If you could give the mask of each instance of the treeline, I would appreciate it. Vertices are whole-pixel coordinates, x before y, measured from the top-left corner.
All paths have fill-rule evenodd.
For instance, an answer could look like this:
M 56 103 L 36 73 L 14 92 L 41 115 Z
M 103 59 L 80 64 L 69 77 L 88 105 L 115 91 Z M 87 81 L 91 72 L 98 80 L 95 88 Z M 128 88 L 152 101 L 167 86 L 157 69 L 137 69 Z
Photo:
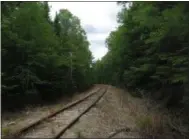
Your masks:
M 2 90 L 2 101 L 8 100 L 12 96 L 22 96 L 36 89 L 44 99 L 48 99 L 69 93 L 83 90 L 90 86 L 92 82 L 92 70 L 91 66 L 92 60 L 92 55 L 89 49 L 89 44 L 84 29 L 81 27 L 80 20 L 70 12 L 65 9 L 60 10 L 56 15 L 54 20 L 51 19 L 49 15 L 49 7 L 47 2 L 1 2 L 2 19 L 1 22 L 2 46 L 1 44 L 2 64 L 1 74 L 2 80 L 1 88 Z
M 107 83 L 133 89 L 139 88 L 144 89 L 148 92 L 156 93 L 156 98 L 161 99 L 169 97 L 168 105 L 176 104 L 182 100 L 186 103 L 189 103 L 189 56 L 189 2 L 181 2 L 119 2 L 123 9 L 117 14 L 119 26 L 115 31 L 112 31 L 106 41 L 107 46 L 109 51 L 103 58 L 102 60 L 96 62 L 95 66 L 96 78 L 96 82 L 103 83 Z

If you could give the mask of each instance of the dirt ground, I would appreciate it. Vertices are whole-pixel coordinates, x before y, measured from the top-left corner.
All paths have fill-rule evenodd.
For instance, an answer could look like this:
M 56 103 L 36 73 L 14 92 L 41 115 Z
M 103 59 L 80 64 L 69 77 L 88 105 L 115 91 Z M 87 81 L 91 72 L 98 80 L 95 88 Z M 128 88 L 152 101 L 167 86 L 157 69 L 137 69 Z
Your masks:
M 168 128 L 164 127 L 167 123 L 167 114 L 162 112 L 156 111 L 156 107 L 148 101 L 144 99 L 133 97 L 126 91 L 117 88 L 112 86 L 108 86 L 108 90 L 106 93 L 94 107 L 84 115 L 70 128 L 60 138 L 94 138 L 106 138 L 111 136 L 113 138 L 138 138 L 144 135 L 162 135 L 161 137 L 169 139 L 173 138 L 172 134 Z M 13 130 L 16 128 L 19 128 L 36 120 L 39 119 L 48 113 L 57 109 L 66 104 L 62 102 L 54 105 L 40 108 L 29 108 L 28 111 L 24 111 L 21 113 L 17 113 L 12 115 L 8 114 L 10 118 L 6 118 L 5 113 L 2 117 L 2 128 Z M 63 115 L 59 114 L 58 119 L 59 125 L 63 126 L 65 124 L 81 112 L 86 106 L 85 104 L 83 105 L 79 105 L 79 107 L 68 111 Z M 84 93 L 75 95 L 72 99 L 72 101 L 84 96 L 87 93 L 91 91 L 100 87 L 107 87 L 107 85 L 96 85 L 91 90 Z M 40 135 L 40 137 L 47 137 L 41 134 L 42 132 L 37 133 L 33 132 L 34 133 L 24 135 L 24 137 L 38 137 L 35 135 Z M 52 126 L 47 124 L 40 126 L 44 128 L 49 128 L 43 126 Z M 170 134 L 163 135 L 165 133 L 170 133 Z M 52 134 L 48 136 L 48 137 L 52 135 L 54 131 L 52 131 Z M 114 135 L 114 133 L 118 133 Z

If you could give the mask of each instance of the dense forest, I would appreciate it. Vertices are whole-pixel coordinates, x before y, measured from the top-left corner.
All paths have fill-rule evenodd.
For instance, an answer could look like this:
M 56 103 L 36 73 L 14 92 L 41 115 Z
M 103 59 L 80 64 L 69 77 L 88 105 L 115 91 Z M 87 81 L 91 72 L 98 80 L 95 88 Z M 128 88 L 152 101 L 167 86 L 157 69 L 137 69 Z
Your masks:
M 87 34 L 81 25 L 79 18 L 66 9 L 62 9 L 57 12 L 53 19 L 50 15 L 50 8 L 47 2 L 8 2 L 1 2 L 1 55 L 2 59 L 1 78 L 1 96 L 3 120 L 3 126 L 2 133 L 7 135 L 16 129 L 20 133 L 18 129 L 25 124 L 38 125 L 31 122 L 44 115 L 56 113 L 58 109 L 64 107 L 67 101 L 73 101 L 75 96 L 84 95 L 80 92 L 90 92 L 86 89 L 92 88 L 92 84 L 107 84 L 109 94 L 100 102 L 92 113 L 85 117 L 83 121 L 88 121 L 76 126 L 79 130 L 75 129 L 68 132 L 81 138 L 86 128 L 86 133 L 90 127 L 88 123 L 95 127 L 92 134 L 100 134 L 103 130 L 108 134 L 108 127 L 110 132 L 119 127 L 127 127 L 125 134 L 130 136 L 130 133 L 144 133 L 148 135 L 163 135 L 158 137 L 164 137 L 164 133 L 169 134 L 177 133 L 187 138 L 189 133 L 189 43 L 189 2 L 171 1 L 137 2 L 117 2 L 121 9 L 117 16 L 118 27 L 112 31 L 106 39 L 105 44 L 108 49 L 107 54 L 99 60 L 95 61 L 89 48 L 90 44 L 87 38 Z M 58 131 L 63 126 L 71 128 L 69 120 L 73 126 L 78 120 L 72 118 L 77 116 L 81 117 L 80 113 L 94 98 L 84 101 L 84 103 L 70 110 L 64 112 L 68 114 L 62 114 L 52 119 L 45 119 L 47 126 L 39 127 L 40 131 L 35 130 L 36 136 L 42 133 L 46 134 L 52 132 L 53 136 L 58 133 L 64 133 L 65 129 Z M 95 87 L 100 88 L 106 92 L 105 85 L 95 85 Z M 50 105 L 57 104 L 52 107 L 45 107 Z M 30 106 L 38 109 L 29 109 Z M 174 136 L 174 138 L 180 138 L 180 136 Z M 94 101 L 90 108 L 95 105 Z M 24 112 L 20 111 L 24 108 Z
M 50 18 L 49 13 L 50 9 L 47 2 L 1 2 L 2 19 L 1 22 L 2 44 L 1 50 L 2 54 L 2 68 L 1 72 L 2 82 L 2 101 L 6 103 L 3 107 L 7 106 L 10 102 L 13 106 L 13 99 L 15 102 L 17 97 L 22 106 L 27 101 L 25 97 L 22 97 L 37 91 L 43 100 L 48 100 L 59 96 L 78 91 L 81 91 L 91 86 L 92 82 L 92 55 L 89 49 L 89 44 L 84 29 L 81 27 L 80 20 L 69 11 L 65 9 L 63 9 L 58 12 L 53 20 Z
M 44 100 L 47 100 L 79 91 L 83 91 L 95 83 L 111 84 L 117 86 L 135 90 L 139 89 L 143 89 L 161 100 L 168 97 L 169 98 L 168 105 L 177 104 L 182 101 L 185 104 L 189 104 L 189 16 L 189 2 L 120 2 L 118 3 L 123 9 L 118 13 L 117 18 L 119 25 L 116 30 L 111 32 L 106 40 L 106 45 L 108 49 L 108 53 L 100 60 L 93 63 L 93 58 L 89 48 L 89 43 L 85 31 L 81 26 L 79 18 L 75 16 L 69 11 L 65 9 L 60 10 L 56 15 L 54 19 L 50 18 L 49 13 L 50 9 L 47 2 L 1 2 L 2 19 L 1 22 L 2 44 L 1 50 L 2 60 L 2 67 L 1 71 L 2 83 L 1 87 L 2 91 L 2 103 L 10 104 L 14 105 L 12 100 L 18 100 L 22 105 L 27 101 L 24 97 L 35 92 Z
M 185 104 L 189 104 L 189 79 L 189 9 L 188 11 L 189 3 L 187 2 L 120 2 L 118 3 L 123 9 L 118 13 L 117 18 L 119 25 L 116 30 L 111 32 L 109 36 L 106 40 L 106 45 L 109 51 L 102 59 L 97 61 L 94 66 L 95 78 L 96 82 L 115 85 L 130 89 L 141 89 L 146 90 L 145 92 L 150 94 L 160 100 L 167 98 L 169 98 L 166 105 L 171 106 L 180 102 L 184 102 Z

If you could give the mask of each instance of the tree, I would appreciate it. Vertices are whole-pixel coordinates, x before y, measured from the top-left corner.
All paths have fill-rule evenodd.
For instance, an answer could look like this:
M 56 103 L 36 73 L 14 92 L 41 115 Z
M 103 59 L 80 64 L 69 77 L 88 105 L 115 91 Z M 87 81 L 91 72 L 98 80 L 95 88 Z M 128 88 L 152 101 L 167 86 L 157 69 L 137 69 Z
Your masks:
M 95 71 L 102 77 L 98 81 L 104 80 L 107 84 L 110 80 L 112 84 L 125 86 L 131 88 L 142 88 L 151 91 L 161 89 L 160 93 L 164 91 L 163 96 L 172 96 L 171 98 L 172 102 L 176 104 L 183 97 L 189 77 L 189 70 L 188 47 L 189 33 L 188 29 L 189 13 L 187 9 L 188 2 L 139 2 L 132 2 L 129 7 L 125 5 L 129 2 L 125 3 L 121 3 L 122 9 L 120 13 L 118 13 L 118 18 L 119 26 L 116 31 L 111 32 L 107 40 L 108 53 L 97 63 Z M 180 94 L 179 92 L 175 90 L 180 90 Z
M 80 20 L 70 12 L 67 10 L 61 10 L 57 13 L 53 22 L 49 17 L 49 8 L 47 2 L 3 2 L 2 5 L 2 73 L 2 90 L 3 96 L 18 95 L 27 95 L 27 92 L 36 89 L 36 88 L 43 98 L 57 98 L 58 95 L 70 93 L 74 91 L 81 90 L 90 86 L 92 82 L 89 76 L 91 76 L 91 70 L 90 66 L 92 62 L 92 55 L 89 49 L 89 43 L 85 33 L 80 24 Z M 69 77 L 72 71 L 73 77 Z M 72 52 L 72 57 L 70 57 L 70 52 Z M 77 86 L 77 90 L 75 90 L 74 86 Z

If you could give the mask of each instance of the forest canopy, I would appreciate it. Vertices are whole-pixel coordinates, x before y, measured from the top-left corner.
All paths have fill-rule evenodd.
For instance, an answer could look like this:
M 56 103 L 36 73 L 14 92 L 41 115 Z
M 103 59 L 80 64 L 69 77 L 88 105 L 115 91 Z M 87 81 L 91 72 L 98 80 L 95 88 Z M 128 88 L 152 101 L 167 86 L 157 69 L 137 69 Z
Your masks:
M 96 82 L 116 85 L 128 88 L 141 88 L 152 92 L 156 91 L 163 92 L 160 97 L 171 96 L 172 101 L 176 103 L 182 99 L 184 95 L 188 101 L 189 91 L 188 85 L 189 73 L 189 9 L 188 11 L 189 3 L 187 2 L 167 2 L 163 1 L 161 2 L 120 2 L 118 3 L 123 9 L 118 13 L 117 18 L 119 24 L 118 28 L 110 33 L 106 41 L 108 52 L 103 58 L 95 63 Z
M 89 49 L 89 43 L 86 33 L 80 23 L 80 19 L 68 10 L 62 9 L 56 14 L 54 19 L 50 18 L 49 13 L 50 9 L 47 2 L 1 2 L 2 14 L 1 30 L 2 34 L 2 45 L 1 49 L 2 55 L 2 68 L 1 72 L 2 82 L 2 94 L 4 102 L 11 96 L 24 96 L 30 92 L 37 91 L 44 98 L 51 98 L 77 91 L 81 91 L 89 87 L 94 83 L 110 84 L 130 89 L 135 89 L 140 88 L 152 92 L 158 92 L 159 98 L 170 97 L 170 100 L 176 104 L 182 100 L 188 104 L 189 92 L 189 18 L 188 2 L 179 2 L 119 2 L 118 5 L 122 7 L 121 11 L 117 14 L 117 21 L 119 25 L 116 30 L 112 31 L 106 40 L 106 45 L 108 49 L 108 53 L 100 60 L 92 62 L 93 57 Z
M 74 15 L 68 10 L 62 9 L 57 13 L 54 19 L 50 19 L 49 12 L 50 10 L 47 2 L 1 2 L 2 12 L 2 21 L 1 25 L 2 39 L 2 68 L 1 72 L 2 80 L 2 94 L 4 98 L 14 95 L 22 95 L 26 94 L 30 91 L 37 89 L 44 98 L 55 96 L 72 92 L 82 90 L 90 86 L 92 82 L 92 69 L 90 66 L 92 63 L 92 55 L 89 49 L 89 43 L 85 32 L 80 23 L 80 19 Z

